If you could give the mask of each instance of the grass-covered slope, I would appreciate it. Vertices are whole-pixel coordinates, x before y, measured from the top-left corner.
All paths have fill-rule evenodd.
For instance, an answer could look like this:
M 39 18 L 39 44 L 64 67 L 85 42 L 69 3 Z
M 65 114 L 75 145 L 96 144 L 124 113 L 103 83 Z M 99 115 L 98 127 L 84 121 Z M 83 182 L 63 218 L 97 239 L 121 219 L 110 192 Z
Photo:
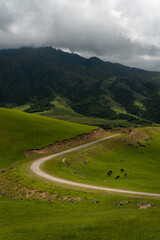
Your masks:
M 43 168 L 50 173 L 65 179 L 70 179 L 73 181 L 87 183 L 94 185 L 116 188 L 128 190 L 135 190 L 139 191 L 160 193 L 160 178 L 159 174 L 160 168 L 160 128 L 144 128 L 142 129 L 134 129 L 129 135 L 114 139 L 108 140 L 102 145 L 96 147 L 84 152 L 81 151 L 64 156 L 68 165 L 66 166 L 62 161 L 62 157 L 46 162 Z M 107 174 L 110 170 L 113 172 L 110 177 Z M 119 179 L 115 179 L 118 175 Z M 124 172 L 121 171 L 122 168 Z
M 159 218 L 160 214 L 159 201 L 155 199 L 148 199 L 132 198 L 128 196 L 112 196 L 105 193 L 90 192 L 75 190 L 42 179 L 30 172 L 30 162 L 24 162 L 23 164 L 19 164 L 12 169 L 7 168 L 5 173 L 0 176 L 0 217 L 0 239 L 9 240 L 37 240 L 64 240 L 69 239 L 100 240 L 104 239 L 117 240 L 160 240 L 159 223 Z M 91 131 L 94 127 L 71 123 L 24 113 L 17 111 L 4 109 L 0 108 L 0 167 L 10 165 L 15 161 L 24 159 L 24 153 L 27 149 L 36 148 L 40 148 L 55 141 L 76 136 L 76 135 Z M 108 143 L 85 154 L 76 156 L 66 159 L 78 173 L 85 170 L 89 177 L 93 174 L 97 174 L 97 183 L 102 182 L 103 176 L 98 170 L 106 171 L 106 160 L 109 152 L 115 154 L 115 158 L 113 162 L 108 159 L 108 163 L 110 163 L 113 170 L 121 167 L 116 161 L 116 148 L 112 148 Z M 129 143 L 128 138 L 120 143 L 117 139 L 115 142 L 115 146 L 122 148 L 117 154 L 123 154 L 122 144 L 127 145 L 128 153 L 124 158 L 125 162 L 130 154 L 132 157 L 130 163 L 133 163 L 133 152 L 139 150 L 139 156 L 143 148 L 145 149 L 145 156 L 150 149 L 150 156 L 154 158 L 159 156 L 159 135 L 152 132 L 145 132 L 145 134 L 152 135 L 152 140 L 146 141 L 152 145 L 136 148 L 136 144 L 133 146 L 128 146 Z M 67 169 L 60 159 L 59 163 L 51 166 L 53 172 L 60 170 L 64 179 L 67 175 L 71 178 L 77 180 L 80 176 Z M 88 165 L 85 165 L 83 157 L 87 158 Z M 104 159 L 102 152 L 107 152 Z M 153 163 L 151 158 L 151 164 L 155 163 L 156 158 Z M 97 165 L 93 165 L 96 160 Z M 135 165 L 133 169 L 137 169 Z M 52 164 L 52 161 L 47 162 Z M 128 177 L 132 176 L 129 173 Z M 75 159 L 74 163 L 71 161 Z M 143 168 L 142 171 L 147 170 Z M 87 182 L 88 178 L 84 180 Z
M 25 156 L 24 154 L 26 150 L 33 149 L 38 149 L 53 143 L 57 141 L 60 141 L 64 139 L 69 139 L 81 134 L 90 132 L 92 130 L 96 127 L 82 125 L 54 119 L 39 116 L 8 109 L 0 108 L 0 168 L 6 167 L 11 165 L 14 161 L 24 160 Z
M 79 116 L 79 114 L 77 113 L 70 107 L 68 102 L 67 99 L 63 98 L 59 96 L 56 96 L 53 101 L 49 102 L 53 105 L 52 106 L 50 110 L 45 110 L 42 112 L 34 112 L 37 113 L 39 115 L 50 116 L 48 117 L 53 116 L 64 116 L 68 115 L 73 116 Z
M 150 201 L 153 207 L 146 209 L 139 209 L 139 205 L 144 202 L 144 200 L 127 198 L 115 196 L 114 197 L 110 196 L 105 197 L 86 195 L 87 199 L 79 202 L 57 201 L 52 202 L 48 201 L 41 201 L 33 200 L 31 201 L 23 200 L 0 199 L 0 213 L 2 217 L 0 219 L 0 239 L 3 240 L 79 240 L 153 240 L 160 240 L 159 219 L 160 209 L 157 202 Z M 100 203 L 96 204 L 93 204 L 94 197 L 98 197 Z M 119 202 L 124 202 L 124 205 L 119 205 Z
M 76 112 L 70 107 L 69 103 L 70 103 L 68 99 L 67 99 L 57 95 L 52 98 L 44 99 L 45 100 L 36 101 L 33 103 L 27 103 L 27 104 L 12 108 L 12 109 L 17 110 L 24 112 L 34 113 L 35 114 L 43 116 L 51 117 L 62 120 L 88 125 L 94 126 L 98 126 L 104 129 L 110 129 L 122 127 L 137 127 L 142 124 L 143 124 L 140 119 L 138 121 L 138 118 L 134 115 L 128 114 L 129 119 L 117 119 L 113 120 L 102 118 L 95 117 L 91 116 L 89 117 L 81 115 Z M 114 111 L 118 114 L 126 114 L 125 110 L 117 108 L 119 107 L 115 105 L 114 106 Z M 47 103 L 50 109 L 45 110 L 46 103 Z

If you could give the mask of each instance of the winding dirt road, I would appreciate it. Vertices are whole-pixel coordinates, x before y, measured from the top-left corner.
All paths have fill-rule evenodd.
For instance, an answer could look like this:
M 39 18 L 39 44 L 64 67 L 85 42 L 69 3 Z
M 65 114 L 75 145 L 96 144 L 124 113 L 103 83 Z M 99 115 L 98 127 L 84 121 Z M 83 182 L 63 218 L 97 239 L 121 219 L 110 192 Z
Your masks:
M 40 169 L 41 164 L 47 161 L 56 157 L 61 156 L 68 153 L 78 150 L 83 148 L 88 147 L 99 142 L 105 141 L 105 140 L 121 135 L 119 134 L 115 135 L 110 136 L 84 144 L 67 150 L 45 157 L 38 159 L 33 162 L 31 166 L 31 170 L 37 175 L 52 181 L 65 184 L 71 185 L 73 186 L 91 189 L 93 189 L 107 191 L 121 193 L 134 194 L 138 195 L 153 196 L 160 197 L 160 194 L 154 193 L 139 192 L 135 191 L 130 191 L 118 189 L 102 187 L 91 185 L 75 182 L 67 180 L 52 176 L 44 172 Z

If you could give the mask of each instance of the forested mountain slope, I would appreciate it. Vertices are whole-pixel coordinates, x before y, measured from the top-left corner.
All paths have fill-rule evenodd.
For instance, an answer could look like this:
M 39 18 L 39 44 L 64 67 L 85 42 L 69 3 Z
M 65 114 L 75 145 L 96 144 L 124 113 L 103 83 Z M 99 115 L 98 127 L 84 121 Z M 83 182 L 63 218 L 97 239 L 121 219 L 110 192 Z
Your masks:
M 157 108 L 157 101 L 160 102 L 160 98 L 158 92 L 160 80 L 160 74 L 156 72 L 150 72 L 134 68 L 130 68 L 116 63 L 105 62 L 95 57 L 87 59 L 75 54 L 66 53 L 60 50 L 57 50 L 50 47 L 44 48 L 27 48 L 3 50 L 0 51 L 0 106 L 6 106 L 9 104 L 21 105 L 28 102 L 37 101 L 50 97 L 50 98 L 54 99 L 55 94 L 57 94 L 68 99 L 73 109 L 81 114 L 106 118 L 115 118 L 119 117 L 116 111 L 117 109 L 125 109 L 127 112 L 156 121 L 159 120 L 160 111 Z M 152 104 L 152 110 L 155 111 L 158 116 L 154 117 L 148 113 L 148 102 L 152 101 L 152 95 L 158 94 L 158 100 Z

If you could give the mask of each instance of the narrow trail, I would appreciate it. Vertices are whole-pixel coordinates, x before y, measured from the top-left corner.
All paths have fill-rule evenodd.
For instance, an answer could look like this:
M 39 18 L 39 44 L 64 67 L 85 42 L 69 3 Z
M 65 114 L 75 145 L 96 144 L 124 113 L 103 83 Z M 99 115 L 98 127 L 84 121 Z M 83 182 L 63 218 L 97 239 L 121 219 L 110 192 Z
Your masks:
M 108 139 L 113 138 L 120 135 L 121 134 L 118 134 L 110 136 L 97 140 L 93 141 L 89 143 L 84 144 L 70 149 L 57 153 L 51 155 L 46 157 L 40 158 L 34 161 L 31 166 L 31 170 L 37 175 L 52 181 L 69 185 L 79 187 L 91 189 L 107 191 L 121 193 L 131 194 L 138 195 L 151 196 L 160 197 L 160 194 L 154 193 L 150 193 L 134 191 L 124 190 L 112 188 L 109 188 L 97 186 L 86 184 L 75 182 L 67 180 L 52 176 L 44 172 L 40 169 L 41 164 L 49 160 L 57 157 L 83 148 L 88 147 L 94 144 L 104 141 Z M 65 158 L 64 161 L 65 163 Z

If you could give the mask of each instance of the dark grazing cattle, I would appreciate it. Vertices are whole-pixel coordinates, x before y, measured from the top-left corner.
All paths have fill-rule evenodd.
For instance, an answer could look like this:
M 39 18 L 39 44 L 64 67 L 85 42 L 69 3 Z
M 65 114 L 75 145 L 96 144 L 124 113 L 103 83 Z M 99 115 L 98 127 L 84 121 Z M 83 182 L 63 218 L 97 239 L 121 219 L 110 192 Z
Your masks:
M 124 172 L 124 169 L 121 169 L 121 172 Z
M 109 172 L 106 174 L 109 176 L 111 176 L 111 173 Z
M 116 179 L 120 178 L 119 174 L 115 179 Z
M 127 177 L 127 174 L 125 172 L 125 177 Z
M 113 173 L 111 170 L 108 172 L 112 174 Z

